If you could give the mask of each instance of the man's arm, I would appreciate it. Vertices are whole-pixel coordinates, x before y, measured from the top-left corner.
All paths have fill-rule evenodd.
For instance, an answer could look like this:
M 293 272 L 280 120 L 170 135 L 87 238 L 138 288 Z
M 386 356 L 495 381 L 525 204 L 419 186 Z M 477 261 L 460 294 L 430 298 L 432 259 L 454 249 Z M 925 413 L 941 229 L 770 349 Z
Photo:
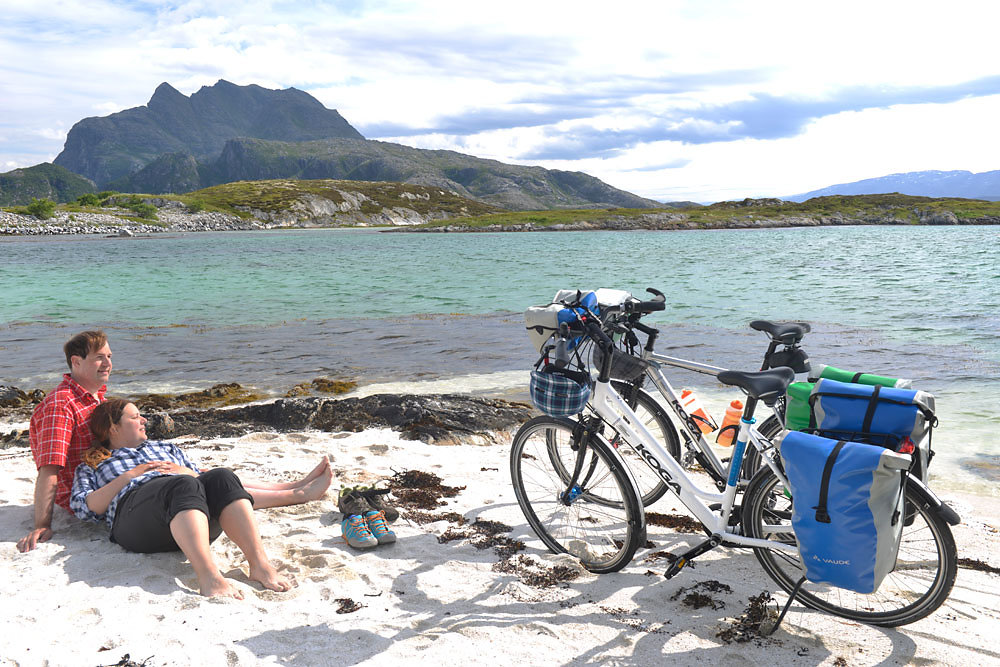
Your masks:
M 35 548 L 38 542 L 48 541 L 52 535 L 51 525 L 53 514 L 54 500 L 57 488 L 57 476 L 61 466 L 45 465 L 39 468 L 34 491 L 34 529 L 17 543 L 17 547 L 20 552 L 26 552 Z

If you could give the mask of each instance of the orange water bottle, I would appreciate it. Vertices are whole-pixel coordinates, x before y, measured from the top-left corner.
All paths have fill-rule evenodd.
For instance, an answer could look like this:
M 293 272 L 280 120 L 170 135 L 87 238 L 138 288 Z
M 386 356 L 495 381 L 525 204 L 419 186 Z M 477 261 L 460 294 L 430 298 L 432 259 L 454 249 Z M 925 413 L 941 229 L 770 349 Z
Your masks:
M 704 433 L 710 433 L 716 430 L 717 425 L 692 390 L 688 388 L 684 388 L 681 392 L 681 402 L 686 412 L 693 417 L 700 429 Z
M 716 439 L 716 443 L 727 447 L 732 445 L 738 432 L 740 420 L 743 412 L 743 405 L 741 401 L 737 400 L 733 400 L 727 408 L 723 420 L 719 433 Z

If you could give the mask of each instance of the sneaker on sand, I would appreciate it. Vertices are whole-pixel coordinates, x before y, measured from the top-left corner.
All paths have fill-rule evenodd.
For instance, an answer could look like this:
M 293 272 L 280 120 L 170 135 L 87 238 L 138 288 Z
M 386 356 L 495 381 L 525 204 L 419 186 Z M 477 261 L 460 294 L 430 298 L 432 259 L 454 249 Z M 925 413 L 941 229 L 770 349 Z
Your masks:
M 355 513 L 345 518 L 342 523 L 342 536 L 347 543 L 353 547 L 362 549 L 376 546 L 380 543 L 373 535 L 369 529 L 364 517 Z
M 369 529 L 371 534 L 375 537 L 378 544 L 386 544 L 396 542 L 396 534 L 386 526 L 385 517 L 383 511 L 370 511 L 365 514 L 365 520 Z
M 338 508 L 345 518 L 351 515 L 363 515 L 374 508 L 365 497 L 361 495 L 356 487 L 345 487 L 341 489 L 338 499 Z
M 380 489 L 373 486 L 369 487 L 356 487 L 355 492 L 366 500 L 371 507 L 377 511 L 382 511 L 385 516 L 385 520 L 389 523 L 396 521 L 399 516 L 399 511 L 386 502 L 386 496 L 390 491 L 387 489 Z

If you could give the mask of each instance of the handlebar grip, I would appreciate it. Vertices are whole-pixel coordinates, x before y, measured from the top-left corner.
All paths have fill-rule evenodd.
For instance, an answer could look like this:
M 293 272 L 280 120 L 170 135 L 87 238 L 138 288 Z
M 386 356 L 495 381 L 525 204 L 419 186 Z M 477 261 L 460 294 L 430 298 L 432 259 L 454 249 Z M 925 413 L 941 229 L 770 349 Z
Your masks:
M 640 302 L 634 305 L 634 310 L 648 313 L 665 310 L 665 301 L 655 300 L 653 301 L 646 301 Z
M 590 320 L 585 321 L 588 333 L 600 346 L 604 350 L 610 349 L 613 345 L 611 340 L 597 323 Z

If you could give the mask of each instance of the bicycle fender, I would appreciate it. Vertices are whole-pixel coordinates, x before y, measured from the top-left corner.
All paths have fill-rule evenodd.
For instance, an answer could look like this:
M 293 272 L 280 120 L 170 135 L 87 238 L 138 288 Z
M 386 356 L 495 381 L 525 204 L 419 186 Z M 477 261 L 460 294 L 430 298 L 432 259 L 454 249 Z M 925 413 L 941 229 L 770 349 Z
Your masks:
M 911 475 L 907 480 L 908 489 L 920 500 L 924 508 L 928 509 L 936 514 L 950 525 L 960 525 L 961 519 L 957 512 L 946 503 L 936 496 L 934 492 L 919 479 Z

